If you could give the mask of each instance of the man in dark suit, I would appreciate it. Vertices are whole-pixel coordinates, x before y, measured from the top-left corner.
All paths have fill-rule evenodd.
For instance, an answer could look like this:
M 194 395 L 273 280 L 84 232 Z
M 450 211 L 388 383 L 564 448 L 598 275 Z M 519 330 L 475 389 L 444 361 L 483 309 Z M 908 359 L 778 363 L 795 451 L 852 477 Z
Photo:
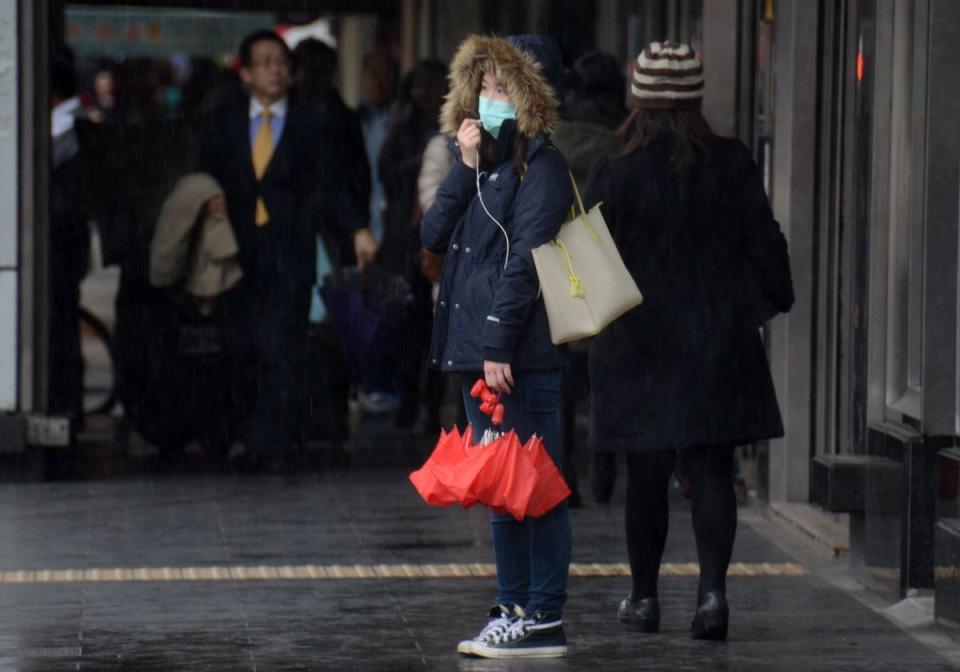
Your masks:
M 259 31 L 246 37 L 240 47 L 241 77 L 250 95 L 226 104 L 214 114 L 204 140 L 201 169 L 217 178 L 226 196 L 213 198 L 206 206 L 210 214 L 227 214 L 237 239 L 244 278 L 239 289 L 224 301 L 225 346 L 240 377 L 235 390 L 241 416 L 230 458 L 240 463 L 265 465 L 269 469 L 282 467 L 288 452 L 299 438 L 301 416 L 300 381 L 307 328 L 310 292 L 315 272 L 315 235 L 321 226 L 334 225 L 352 233 L 359 266 L 370 261 L 377 245 L 367 229 L 368 209 L 342 187 L 335 142 L 323 120 L 309 115 L 309 109 L 290 96 L 290 52 L 285 42 L 273 31 Z

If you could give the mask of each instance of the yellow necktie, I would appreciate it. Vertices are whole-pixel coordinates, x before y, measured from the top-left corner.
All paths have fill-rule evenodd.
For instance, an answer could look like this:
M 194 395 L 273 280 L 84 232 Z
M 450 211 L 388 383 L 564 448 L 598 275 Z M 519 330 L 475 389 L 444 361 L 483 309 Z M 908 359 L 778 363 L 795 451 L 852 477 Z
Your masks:
M 274 151 L 274 143 L 270 120 L 271 114 L 270 110 L 265 108 L 261 114 L 261 123 L 255 138 L 252 153 L 252 160 L 255 174 L 258 179 L 262 178 Z M 269 214 L 262 198 L 258 196 L 256 204 L 255 224 L 260 228 L 269 222 Z

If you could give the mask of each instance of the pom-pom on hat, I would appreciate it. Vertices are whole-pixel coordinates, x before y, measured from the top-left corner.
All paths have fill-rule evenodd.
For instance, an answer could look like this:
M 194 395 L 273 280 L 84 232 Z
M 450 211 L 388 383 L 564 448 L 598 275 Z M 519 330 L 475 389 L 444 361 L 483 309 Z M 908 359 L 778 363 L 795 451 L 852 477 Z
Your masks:
M 672 42 L 653 42 L 638 55 L 631 85 L 630 103 L 633 107 L 663 109 L 676 108 L 695 108 L 700 106 L 703 96 L 704 81 L 702 60 L 689 45 Z

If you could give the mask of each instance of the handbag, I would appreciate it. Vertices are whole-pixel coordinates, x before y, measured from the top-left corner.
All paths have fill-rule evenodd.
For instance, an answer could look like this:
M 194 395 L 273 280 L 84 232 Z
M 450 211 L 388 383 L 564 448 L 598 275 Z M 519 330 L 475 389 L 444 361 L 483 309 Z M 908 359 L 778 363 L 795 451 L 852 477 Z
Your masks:
M 575 181 L 570 175 L 577 203 L 571 207 L 571 219 L 563 224 L 558 235 L 554 240 L 537 247 L 532 252 L 545 303 L 552 342 L 557 345 L 596 335 L 616 318 L 642 303 L 642 295 L 622 260 L 601 213 L 599 203 L 586 213 Z

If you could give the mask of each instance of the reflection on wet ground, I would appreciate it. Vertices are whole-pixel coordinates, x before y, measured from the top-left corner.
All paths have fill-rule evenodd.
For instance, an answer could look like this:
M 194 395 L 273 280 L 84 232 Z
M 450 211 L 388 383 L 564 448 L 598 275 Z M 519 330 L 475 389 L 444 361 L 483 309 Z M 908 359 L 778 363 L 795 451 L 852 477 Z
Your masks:
M 695 550 L 684 503 L 677 499 L 661 586 L 664 615 L 662 634 L 645 636 L 622 628 L 615 618 L 616 603 L 628 589 L 622 535 L 621 492 L 610 507 L 591 506 L 574 512 L 575 561 L 565 622 L 572 653 L 567 659 L 524 663 L 465 659 L 455 654 L 455 642 L 479 629 L 493 594 L 486 512 L 431 508 L 421 503 L 400 470 L 309 474 L 297 477 L 173 478 L 117 482 L 5 485 L 0 491 L 0 614 L 0 670 L 49 672 L 60 670 L 473 670 L 872 670 L 944 670 L 953 668 L 890 622 L 817 576 L 818 569 L 780 549 L 755 510 L 743 510 L 729 587 L 732 612 L 731 639 L 725 644 L 693 642 L 687 634 L 695 598 Z

